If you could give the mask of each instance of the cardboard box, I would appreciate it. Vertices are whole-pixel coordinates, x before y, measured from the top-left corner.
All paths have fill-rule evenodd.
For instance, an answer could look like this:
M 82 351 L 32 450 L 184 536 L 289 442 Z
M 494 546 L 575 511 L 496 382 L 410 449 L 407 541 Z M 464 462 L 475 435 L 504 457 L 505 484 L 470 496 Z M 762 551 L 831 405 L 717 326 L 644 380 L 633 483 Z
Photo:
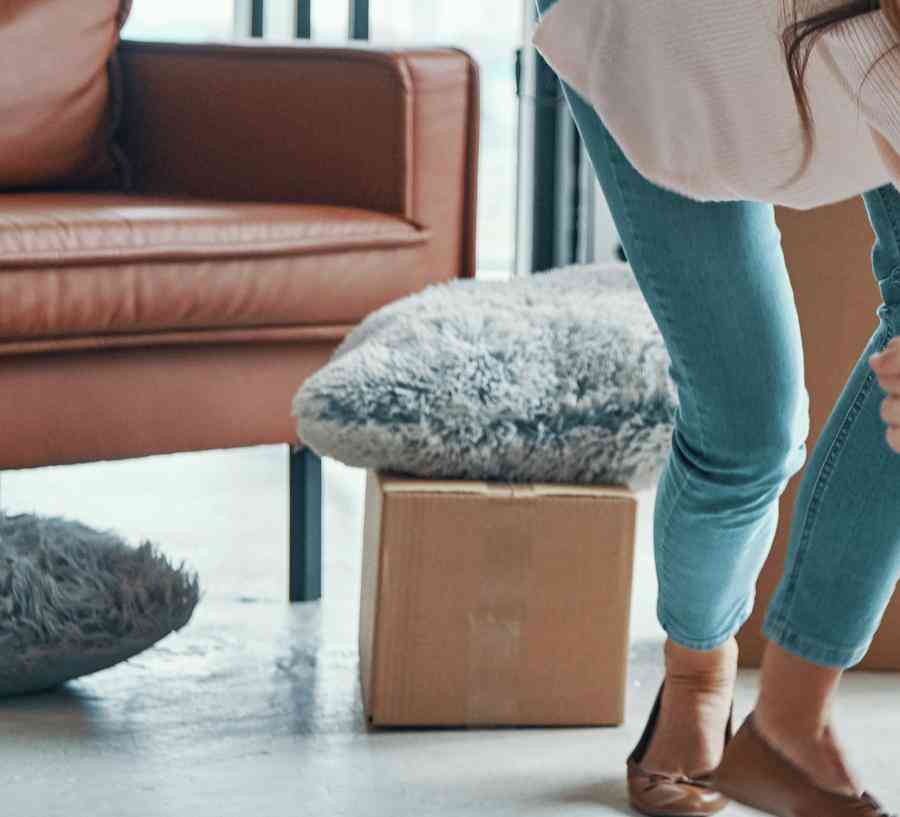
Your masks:
M 854 365 L 878 323 L 875 311 L 882 299 L 871 268 L 871 253 L 875 238 L 860 196 L 839 203 L 804 211 L 776 206 L 775 213 L 797 306 L 804 346 L 806 385 L 810 395 L 811 431 L 806 445 L 810 454 Z M 759 667 L 766 642 L 761 632 L 761 624 L 769 602 L 782 575 L 796 496 L 804 470 L 794 476 L 780 500 L 779 523 L 773 546 L 757 582 L 755 611 L 738 635 L 741 667 Z M 868 670 L 900 670 L 900 594 L 895 593 L 866 657 L 854 668 Z
M 360 673 L 366 716 L 373 726 L 617 725 L 623 723 L 637 501 L 633 493 L 621 487 L 424 480 L 369 470 L 367 474 L 359 639 Z

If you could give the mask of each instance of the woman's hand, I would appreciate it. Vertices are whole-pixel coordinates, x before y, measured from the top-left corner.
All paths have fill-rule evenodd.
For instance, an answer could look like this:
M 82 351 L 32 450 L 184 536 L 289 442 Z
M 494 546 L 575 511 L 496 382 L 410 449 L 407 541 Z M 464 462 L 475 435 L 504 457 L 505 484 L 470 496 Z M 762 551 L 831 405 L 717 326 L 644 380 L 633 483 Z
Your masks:
M 869 360 L 870 366 L 875 374 L 881 387 L 887 394 L 881 405 L 881 418 L 888 426 L 886 434 L 887 443 L 896 453 L 900 453 L 900 337 L 894 337 L 882 353 L 870 356 Z

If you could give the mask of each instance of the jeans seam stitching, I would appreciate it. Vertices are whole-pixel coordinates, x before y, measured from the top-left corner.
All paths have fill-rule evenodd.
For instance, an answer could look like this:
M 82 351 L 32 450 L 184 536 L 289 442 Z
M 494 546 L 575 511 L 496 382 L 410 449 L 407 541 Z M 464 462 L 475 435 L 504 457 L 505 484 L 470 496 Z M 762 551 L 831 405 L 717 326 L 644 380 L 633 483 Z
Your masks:
M 875 379 L 874 373 L 870 372 L 861 384 L 836 433 L 830 449 L 816 476 L 812 495 L 806 507 L 799 542 L 793 567 L 790 574 L 785 578 L 785 585 L 781 604 L 778 610 L 772 610 L 769 618 L 773 624 L 783 627 L 787 625 L 791 614 L 800 572 L 805 562 L 813 529 L 818 518 L 818 510 L 822 495 L 829 485 L 831 476 L 855 421 L 862 409 L 862 405 L 868 397 Z M 884 342 L 880 346 L 881 350 L 885 347 L 892 333 L 889 331 Z
M 877 188 L 877 193 L 886 212 L 891 225 L 896 251 L 900 251 L 900 232 L 891 207 L 887 200 L 885 186 Z
M 894 250 L 900 253 L 900 232 L 894 211 L 889 202 L 886 189 L 888 185 L 878 187 L 875 191 L 881 203 L 891 227 L 892 236 L 894 240 Z M 889 330 L 892 335 L 896 333 L 896 328 L 891 308 L 885 305 L 882 316 Z M 900 263 L 893 268 L 889 275 L 883 279 L 878 281 L 880 289 L 881 284 L 895 277 L 900 271 Z
M 734 635 L 734 628 L 726 628 L 717 635 L 705 638 L 690 638 L 682 639 L 696 645 L 707 644 L 721 644 L 729 638 Z M 696 649 L 700 647 L 695 647 Z
M 861 648 L 849 646 L 841 647 L 825 643 L 817 639 L 804 634 L 793 628 L 786 621 L 777 621 L 768 623 L 766 628 L 770 635 L 780 640 L 802 642 L 804 646 L 809 645 L 815 647 L 816 655 L 824 659 L 827 656 L 832 660 L 844 663 L 851 661 L 860 653 Z

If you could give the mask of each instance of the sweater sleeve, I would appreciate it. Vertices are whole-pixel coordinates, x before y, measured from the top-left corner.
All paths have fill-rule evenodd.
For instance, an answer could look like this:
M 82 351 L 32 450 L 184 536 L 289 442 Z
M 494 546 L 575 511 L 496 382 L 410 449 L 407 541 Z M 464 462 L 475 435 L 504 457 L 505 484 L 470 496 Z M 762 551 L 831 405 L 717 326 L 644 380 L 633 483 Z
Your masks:
M 893 147 L 879 131 L 870 126 L 870 130 L 874 143 L 884 165 L 890 175 L 892 184 L 900 190 L 900 157 Z
M 880 9 L 843 22 L 826 32 L 822 38 L 844 91 L 856 102 L 858 113 L 863 119 L 884 165 L 895 185 L 900 186 L 900 38 Z

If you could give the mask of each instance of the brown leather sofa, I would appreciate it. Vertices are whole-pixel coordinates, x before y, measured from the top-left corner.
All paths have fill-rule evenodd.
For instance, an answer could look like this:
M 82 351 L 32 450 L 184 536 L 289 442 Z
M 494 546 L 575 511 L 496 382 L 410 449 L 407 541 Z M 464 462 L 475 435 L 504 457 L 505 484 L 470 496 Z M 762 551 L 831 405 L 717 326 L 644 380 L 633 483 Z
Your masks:
M 122 42 L 118 50 L 125 100 L 123 146 L 134 172 L 134 193 L 58 191 L 0 193 L 0 469 L 10 469 L 259 444 L 291 443 L 291 599 L 314 599 L 320 595 L 321 462 L 297 441 L 290 401 L 302 381 L 325 363 L 338 343 L 369 312 L 432 283 L 474 275 L 476 175 L 479 108 L 477 67 L 465 53 L 451 48 L 408 48 L 169 44 Z

